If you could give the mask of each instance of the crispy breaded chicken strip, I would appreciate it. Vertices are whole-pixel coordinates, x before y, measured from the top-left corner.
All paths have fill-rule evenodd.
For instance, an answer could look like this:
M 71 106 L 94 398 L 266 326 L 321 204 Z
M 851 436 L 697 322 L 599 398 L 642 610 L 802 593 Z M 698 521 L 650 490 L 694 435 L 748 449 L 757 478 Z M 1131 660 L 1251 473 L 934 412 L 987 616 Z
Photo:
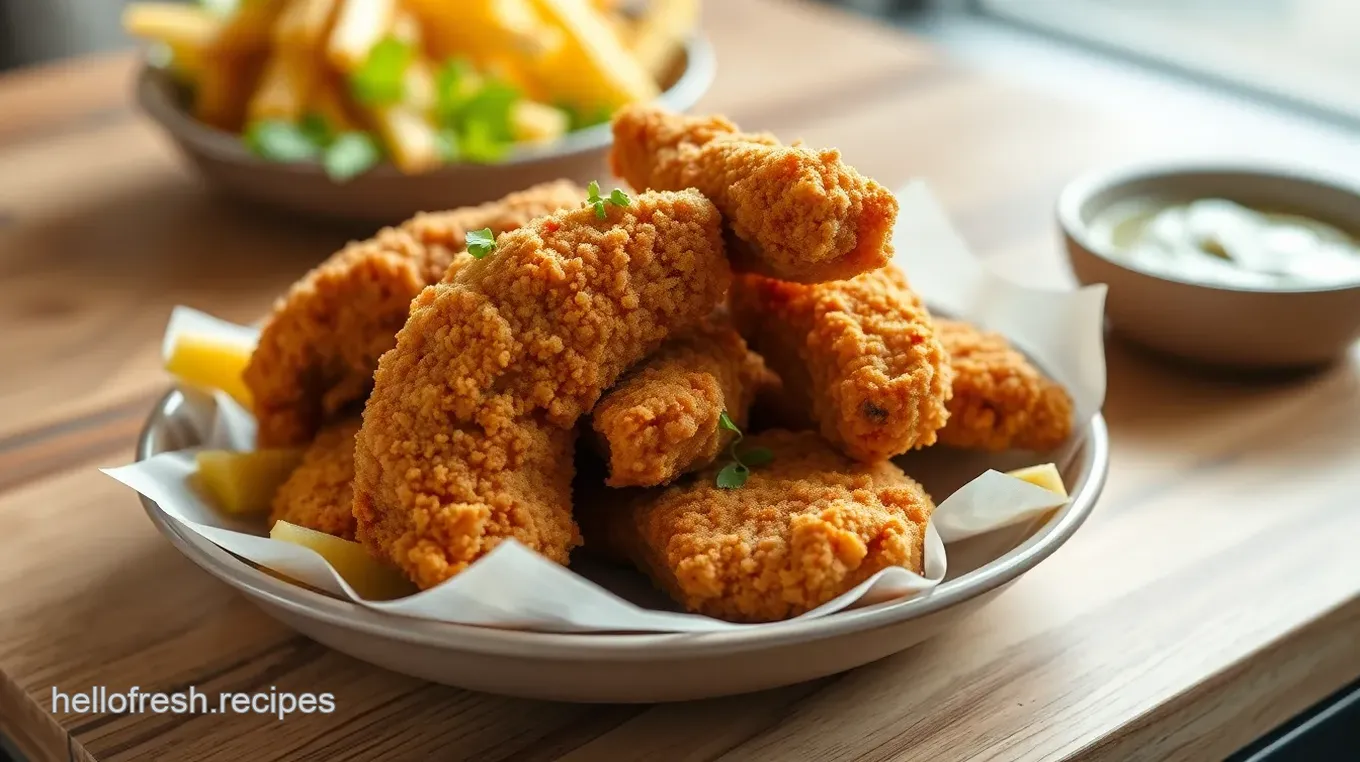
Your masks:
M 947 416 L 945 404 L 950 394 L 950 367 L 927 310 L 898 269 L 891 265 L 849 280 L 812 285 L 794 284 L 750 274 L 735 278 L 730 307 L 740 330 L 784 382 L 784 396 L 797 422 L 814 422 L 826 439 L 857 461 L 875 462 L 933 443 Z
M 721 489 L 714 484 L 721 462 L 674 486 L 625 492 L 624 504 L 581 506 L 581 519 L 588 546 L 608 556 L 629 558 L 687 610 L 731 621 L 760 622 L 780 620 L 801 614 L 843 593 L 885 567 L 900 566 L 919 573 L 922 569 L 926 524 L 935 506 L 922 487 L 888 461 L 865 465 L 843 457 L 815 433 L 772 430 L 749 437 L 743 442 L 770 448 L 774 456 L 772 463 L 752 470 L 743 488 Z
M 730 248 L 734 268 L 804 283 L 846 279 L 883 266 L 892 254 L 889 238 L 899 205 L 891 192 L 843 163 L 837 150 L 816 151 L 800 145 L 784 146 L 771 135 L 743 133 L 723 117 L 690 117 L 670 113 L 653 106 L 635 105 L 619 110 L 613 121 L 614 145 L 610 160 L 614 173 L 635 187 L 674 190 L 693 187 L 711 197 L 737 239 Z
M 565 564 L 579 537 L 569 506 L 575 424 L 626 369 L 660 346 L 670 333 L 692 328 L 719 304 L 732 278 L 723 251 L 720 217 L 715 207 L 697 191 L 640 194 L 625 208 L 610 206 L 603 221 L 589 208 L 560 212 L 500 236 L 493 255 L 466 265 L 451 280 L 426 288 L 413 303 L 410 318 L 380 362 L 357 441 L 354 507 L 359 539 L 378 557 L 388 559 L 424 589 L 455 575 L 511 536 L 552 560 Z
M 350 404 L 360 402 L 369 391 L 379 356 L 395 344 L 395 334 L 405 322 L 411 301 L 423 288 L 471 259 L 465 252 L 465 232 L 490 227 L 496 234 L 515 229 L 531 219 L 564 208 L 577 206 L 587 197 L 584 190 L 569 182 L 560 181 L 536 186 L 488 204 L 445 212 L 422 213 L 398 227 L 385 229 L 369 240 L 351 243 L 304 276 L 274 305 L 243 378 L 253 393 L 261 447 L 276 447 L 306 444 L 321 424 Z
M 759 389 L 778 382 L 762 360 L 726 322 L 708 321 L 702 326 L 668 341 L 661 349 L 628 374 L 602 397 L 592 414 L 596 440 L 609 463 L 609 486 L 654 486 L 670 482 L 678 476 L 709 464 L 731 441 L 736 434 L 719 426 L 720 413 L 726 411 L 738 427 L 746 427 L 748 411 Z
M 274 495 L 269 524 L 282 520 L 349 540 L 355 537 L 355 522 L 352 511 L 352 485 L 354 477 L 354 440 L 360 426 L 360 419 L 356 416 L 325 425 L 304 452 L 302 461 Z
M 1071 398 L 1062 386 L 1043 375 L 999 334 L 981 331 L 968 323 L 942 319 L 936 321 L 936 329 L 942 344 L 950 356 L 954 373 L 948 423 L 940 433 L 940 443 L 956 447 L 997 451 L 1014 448 L 1042 451 L 1052 449 L 1063 443 L 1072 432 L 1073 410 Z

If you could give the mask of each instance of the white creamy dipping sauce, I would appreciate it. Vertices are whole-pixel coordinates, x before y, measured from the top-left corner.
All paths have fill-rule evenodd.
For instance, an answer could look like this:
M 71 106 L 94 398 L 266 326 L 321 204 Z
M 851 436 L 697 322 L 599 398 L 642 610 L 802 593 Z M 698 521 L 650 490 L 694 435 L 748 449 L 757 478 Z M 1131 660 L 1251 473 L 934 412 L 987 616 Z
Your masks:
M 1301 288 L 1334 286 L 1360 281 L 1360 245 L 1354 237 L 1334 226 L 1299 215 L 1260 212 L 1229 200 L 1213 198 L 1170 204 L 1152 197 L 1117 202 L 1098 214 L 1089 226 L 1094 245 L 1118 262 L 1152 274 L 1213 285 L 1252 288 Z

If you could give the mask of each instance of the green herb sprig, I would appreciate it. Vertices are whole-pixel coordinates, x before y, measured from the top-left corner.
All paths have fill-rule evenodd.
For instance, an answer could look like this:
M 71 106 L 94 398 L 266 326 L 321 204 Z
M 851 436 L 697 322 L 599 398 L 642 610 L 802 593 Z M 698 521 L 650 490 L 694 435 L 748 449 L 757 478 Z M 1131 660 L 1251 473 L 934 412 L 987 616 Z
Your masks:
M 596 217 L 601 220 L 607 218 L 606 204 L 611 204 L 618 207 L 627 207 L 631 205 L 631 198 L 621 189 L 615 188 L 608 196 L 602 197 L 600 193 L 600 187 L 598 181 L 593 181 L 587 186 L 588 194 L 586 205 L 594 208 Z
M 467 251 L 476 259 L 482 259 L 491 254 L 496 246 L 495 238 L 490 228 L 486 228 L 479 230 L 466 232 Z
M 494 163 L 503 159 L 514 145 L 513 111 L 524 96 L 513 85 L 488 75 L 479 74 L 469 61 L 455 58 L 445 62 L 435 76 L 435 116 L 440 129 L 440 150 L 445 161 L 461 160 L 477 163 Z
M 401 101 L 405 94 L 405 78 L 407 70 L 414 58 L 415 51 L 412 45 L 392 37 L 387 37 L 377 42 L 370 50 L 365 60 L 350 77 L 350 90 L 359 102 L 372 106 L 390 105 Z
M 280 120 L 262 120 L 249 124 L 243 135 L 243 142 L 255 154 L 269 161 L 284 163 L 320 161 L 328 176 L 337 183 L 342 183 L 370 169 L 382 159 L 382 150 L 372 136 L 362 131 L 349 131 L 338 133 L 318 114 L 308 114 L 296 124 Z
M 735 433 L 735 437 L 729 447 L 729 453 L 733 462 L 727 464 L 717 473 L 716 486 L 722 489 L 735 489 L 744 486 L 749 477 L 751 469 L 769 464 L 774 458 L 773 452 L 768 447 L 753 447 L 739 454 L 737 447 L 744 437 L 743 433 L 730 417 L 726 410 L 720 413 L 719 423 L 720 428 Z

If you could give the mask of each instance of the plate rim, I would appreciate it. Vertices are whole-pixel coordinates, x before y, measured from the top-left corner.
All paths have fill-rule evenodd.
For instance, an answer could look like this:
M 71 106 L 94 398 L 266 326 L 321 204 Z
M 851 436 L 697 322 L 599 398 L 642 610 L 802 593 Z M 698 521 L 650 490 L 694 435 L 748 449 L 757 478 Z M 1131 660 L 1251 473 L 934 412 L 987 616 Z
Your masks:
M 1086 481 L 1046 526 L 996 560 L 923 594 L 903 600 L 892 600 L 815 619 L 800 619 L 704 633 L 626 633 L 606 632 L 562 633 L 507 629 L 392 616 L 269 575 L 204 539 L 210 549 L 197 546 L 151 498 L 138 494 L 144 509 L 158 531 L 195 565 L 259 603 L 286 610 L 289 614 L 372 636 L 440 649 L 548 660 L 641 661 L 717 656 L 826 639 L 892 626 L 938 612 L 1008 584 L 1043 561 L 1071 538 L 1092 512 L 1104 488 L 1109 468 L 1109 435 L 1103 416 L 1096 412 L 1084 427 L 1091 466 Z M 154 455 L 156 431 L 169 420 L 171 406 L 181 404 L 184 398 L 179 389 L 171 389 L 157 401 L 137 438 L 135 459 L 139 462 Z

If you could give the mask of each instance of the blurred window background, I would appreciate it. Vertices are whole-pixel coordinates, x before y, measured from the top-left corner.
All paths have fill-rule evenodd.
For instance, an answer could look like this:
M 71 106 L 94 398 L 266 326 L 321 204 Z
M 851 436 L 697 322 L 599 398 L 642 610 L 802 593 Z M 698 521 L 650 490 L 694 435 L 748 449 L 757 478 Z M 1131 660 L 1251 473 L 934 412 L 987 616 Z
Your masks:
M 945 14 L 1001 21 L 1043 36 L 1083 43 L 1335 117 L 1360 121 L 1360 0 L 820 0 L 876 15 L 910 21 L 914 17 Z M 119 29 L 119 13 L 128 0 L 0 0 L 0 68 L 9 68 L 91 52 L 120 48 L 132 44 Z

